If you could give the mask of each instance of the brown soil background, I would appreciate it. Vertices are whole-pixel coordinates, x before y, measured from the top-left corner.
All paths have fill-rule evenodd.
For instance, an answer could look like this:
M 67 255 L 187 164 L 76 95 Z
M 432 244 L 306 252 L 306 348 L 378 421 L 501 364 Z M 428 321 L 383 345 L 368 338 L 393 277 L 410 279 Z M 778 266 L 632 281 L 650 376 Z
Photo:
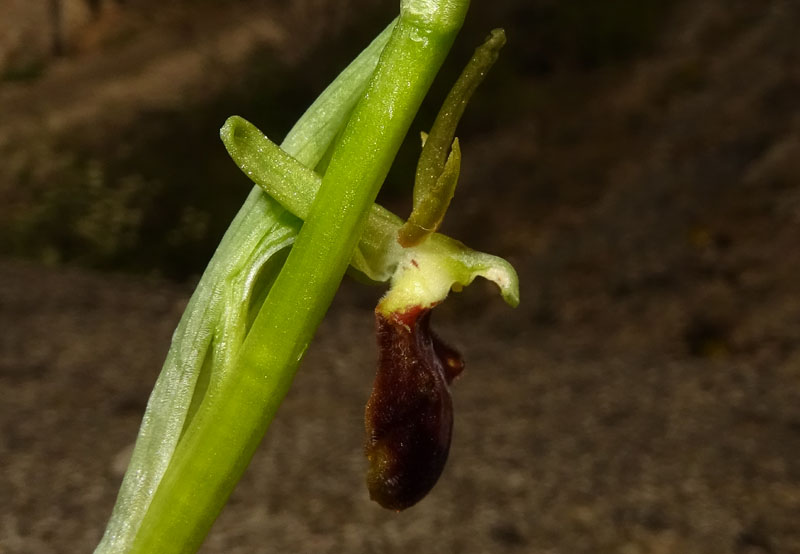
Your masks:
M 435 325 L 467 357 L 467 372 L 454 386 L 455 432 L 448 468 L 428 499 L 403 514 L 388 513 L 369 501 L 363 482 L 363 410 L 374 371 L 372 310 L 380 292 L 346 279 L 265 441 L 202 550 L 207 553 L 269 552 L 800 553 L 800 190 L 800 4 L 791 1 L 668 3 L 670 9 L 647 11 L 644 4 L 616 0 L 602 11 L 582 0 L 575 12 L 547 1 L 476 3 L 443 80 L 447 82 L 490 25 L 507 25 L 510 39 L 506 54 L 468 111 L 460 136 L 465 157 L 461 184 L 444 230 L 477 248 L 507 257 L 519 270 L 523 302 L 516 310 L 505 307 L 489 285 L 477 283 L 436 310 Z M 147 398 L 193 282 L 249 186 L 227 159 L 215 133 L 227 114 L 241 113 L 278 138 L 331 77 L 393 11 L 394 3 L 305 1 L 285 10 L 270 2 L 176 4 L 167 10 L 132 0 L 83 23 L 67 56 L 37 58 L 41 72 L 23 58 L 0 84 L 0 328 L 0 553 L 90 552 L 103 532 Z M 417 145 L 409 145 L 389 179 L 383 200 L 400 213 L 408 209 L 408 178 Z M 424 111 L 417 129 L 429 124 L 434 105 Z

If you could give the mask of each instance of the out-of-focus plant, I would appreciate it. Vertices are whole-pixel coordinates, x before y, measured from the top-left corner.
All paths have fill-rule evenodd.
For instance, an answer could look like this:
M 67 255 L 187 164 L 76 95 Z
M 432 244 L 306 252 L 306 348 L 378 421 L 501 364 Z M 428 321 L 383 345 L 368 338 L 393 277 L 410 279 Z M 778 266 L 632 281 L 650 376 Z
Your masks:
M 458 118 L 446 115 L 471 95 L 459 92 L 439 116 L 450 122 L 434 127 L 426 143 L 438 153 L 419 165 L 428 176 L 416 182 L 412 240 L 399 234 L 404 222 L 373 202 L 417 110 L 461 26 L 469 0 L 401 0 L 400 16 L 323 92 L 278 147 L 242 118 L 231 117 L 220 134 L 233 159 L 257 185 L 232 223 L 194 293 L 176 331 L 165 365 L 152 393 L 114 511 L 97 552 L 195 552 L 238 481 L 288 389 L 296 369 L 349 264 L 372 281 L 391 281 L 391 289 L 376 309 L 382 358 L 367 414 L 370 493 L 384 506 L 401 509 L 414 503 L 434 485 L 447 454 L 452 416 L 446 383 L 461 370 L 460 357 L 429 332 L 427 312 L 452 290 L 465 286 L 479 275 L 496 282 L 508 304 L 518 303 L 517 277 L 509 263 L 434 232 L 453 193 L 460 155 L 457 142 L 446 157 Z M 497 30 L 479 58 L 493 57 L 505 38 Z M 430 415 L 430 429 L 418 419 Z M 402 360 L 393 354 L 405 348 Z

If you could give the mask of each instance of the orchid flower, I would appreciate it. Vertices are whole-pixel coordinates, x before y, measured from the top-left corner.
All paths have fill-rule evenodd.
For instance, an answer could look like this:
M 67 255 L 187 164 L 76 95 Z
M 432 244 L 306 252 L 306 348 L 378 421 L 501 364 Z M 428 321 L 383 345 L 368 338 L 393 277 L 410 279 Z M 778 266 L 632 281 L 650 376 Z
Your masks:
M 496 28 L 484 44 L 479 47 L 447 97 L 428 135 L 423 135 L 423 148 L 416 174 L 413 211 L 407 223 L 378 205 L 372 205 L 365 230 L 350 264 L 375 282 L 390 280 L 392 285 L 375 310 L 379 350 L 378 372 L 366 412 L 366 452 L 370 465 L 367 479 L 371 497 L 387 508 L 403 509 L 417 502 L 432 488 L 441 473 L 448 454 L 452 427 L 452 406 L 448 386 L 464 367 L 460 356 L 430 331 L 430 309 L 445 299 L 450 290 L 461 290 L 479 275 L 496 283 L 506 302 L 513 306 L 518 304 L 518 279 L 511 265 L 499 258 L 472 250 L 457 241 L 436 233 L 456 189 L 461 155 L 455 129 L 469 99 L 495 60 L 505 41 L 505 32 Z M 252 180 L 297 217 L 305 219 L 322 179 L 282 150 L 248 122 L 236 116 L 227 121 L 220 134 L 233 159 Z
M 195 553 L 240 478 L 290 386 L 296 370 L 348 266 L 371 281 L 392 283 L 376 310 L 381 351 L 375 389 L 367 407 L 368 484 L 373 498 L 388 508 L 402 509 L 421 499 L 435 483 L 446 460 L 452 425 L 452 406 L 447 385 L 463 368 L 460 356 L 429 332 L 429 309 L 480 275 L 496 283 L 505 301 L 514 307 L 519 301 L 517 276 L 510 264 L 497 257 L 475 251 L 435 231 L 448 206 L 459 173 L 460 150 L 453 131 L 464 106 L 450 105 L 435 123 L 423 149 L 423 177 L 416 181 L 414 209 L 408 223 L 373 202 L 408 128 L 464 20 L 470 0 L 400 0 L 400 16 L 364 50 L 317 99 L 278 147 L 242 117 L 230 117 L 219 133 L 232 158 L 256 185 L 225 235 L 193 295 L 176 330 L 165 364 L 152 392 L 114 510 L 96 553 Z M 465 103 L 478 82 L 467 78 L 455 100 Z M 495 31 L 489 51 L 477 57 L 491 59 L 505 39 Z M 472 73 L 483 74 L 488 66 L 473 66 Z

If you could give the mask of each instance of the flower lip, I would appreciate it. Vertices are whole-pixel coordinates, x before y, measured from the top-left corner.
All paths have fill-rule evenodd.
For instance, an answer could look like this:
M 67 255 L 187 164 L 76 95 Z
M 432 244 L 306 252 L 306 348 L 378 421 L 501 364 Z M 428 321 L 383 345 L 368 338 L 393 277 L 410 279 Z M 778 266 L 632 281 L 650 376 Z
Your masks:
M 413 505 L 431 490 L 442 473 L 448 454 L 452 435 L 453 407 L 448 385 L 463 369 L 464 365 L 457 351 L 448 346 L 430 330 L 430 308 L 416 307 L 386 315 L 376 310 L 376 318 L 379 352 L 379 364 L 371 395 L 366 408 L 366 453 L 369 463 L 367 482 L 371 498 L 386 508 L 400 511 Z

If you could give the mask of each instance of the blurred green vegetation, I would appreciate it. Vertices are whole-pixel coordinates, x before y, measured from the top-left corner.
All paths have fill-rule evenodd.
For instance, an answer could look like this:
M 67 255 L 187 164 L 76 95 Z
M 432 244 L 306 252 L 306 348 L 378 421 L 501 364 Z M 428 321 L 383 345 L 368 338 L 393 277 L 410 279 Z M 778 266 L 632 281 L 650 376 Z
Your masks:
M 85 141 L 55 139 L 45 146 L 62 160 L 54 180 L 36 184 L 38 172 L 30 167 L 19 170 L 17 182 L 0 186 L 27 187 L 36 192 L 0 220 L 0 252 L 55 263 L 74 263 L 97 268 L 162 274 L 180 280 L 201 272 L 251 185 L 231 162 L 218 138 L 218 129 L 229 115 L 238 114 L 253 122 L 277 142 L 316 95 L 393 14 L 388 5 L 363 14 L 344 31 L 309 54 L 301 69 L 280 63 L 275 52 L 263 51 L 254 55 L 248 71 L 222 94 L 174 111 L 143 113 L 132 126 L 112 137 Z M 652 50 L 664 22 L 677 1 L 632 0 L 511 1 L 475 4 L 459 41 L 412 129 L 427 129 L 444 95 L 475 47 L 492 27 L 505 26 L 510 40 L 492 74 L 480 88 L 466 114 L 459 134 L 465 136 L 495 131 L 542 110 L 553 113 L 586 100 L 592 93 L 590 88 L 572 85 L 598 70 L 617 69 Z M 410 204 L 410 190 L 420 145 L 415 131 L 404 144 L 381 199 L 402 207 Z M 695 75 L 691 67 L 675 86 L 695 86 Z M 564 75 L 569 75 L 570 90 L 564 90 Z

